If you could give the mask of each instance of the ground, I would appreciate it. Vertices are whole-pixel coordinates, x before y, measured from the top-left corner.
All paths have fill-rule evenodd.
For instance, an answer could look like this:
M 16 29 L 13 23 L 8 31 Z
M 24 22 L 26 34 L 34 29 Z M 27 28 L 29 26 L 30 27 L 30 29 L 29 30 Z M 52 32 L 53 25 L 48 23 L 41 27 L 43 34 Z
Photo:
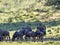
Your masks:
M 0 45 L 59 45 L 60 43 L 60 41 L 44 41 L 43 43 L 41 42 L 34 42 L 28 41 L 30 42 L 0 42 Z

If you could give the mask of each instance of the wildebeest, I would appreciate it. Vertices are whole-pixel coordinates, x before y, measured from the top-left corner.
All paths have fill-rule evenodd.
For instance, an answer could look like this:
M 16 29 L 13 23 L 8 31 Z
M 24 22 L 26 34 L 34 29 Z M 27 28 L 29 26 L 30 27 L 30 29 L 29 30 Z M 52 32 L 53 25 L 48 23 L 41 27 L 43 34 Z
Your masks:
M 16 38 L 18 40 L 19 39 L 23 40 L 23 36 L 25 35 L 25 39 L 27 39 L 27 33 L 31 31 L 32 31 L 30 27 L 29 26 L 25 26 L 27 27 L 23 27 L 21 30 L 17 30 L 13 35 L 12 40 L 13 42 Z
M 15 41 L 16 39 L 19 40 L 23 40 L 24 30 L 22 29 L 23 30 L 18 30 L 13 34 L 12 41 Z
M 1 30 L 0 28 L 0 37 L 1 35 L 3 40 L 10 40 L 10 35 L 9 31 L 5 30 Z M 7 38 L 8 39 L 6 39 L 6 38 Z
M 39 39 L 41 39 L 42 42 L 43 40 L 43 36 L 46 35 L 46 27 L 44 26 L 37 26 L 36 35 Z
M 29 26 L 25 27 L 24 30 L 25 39 L 26 41 L 29 37 L 30 38 L 32 31 L 31 27 Z

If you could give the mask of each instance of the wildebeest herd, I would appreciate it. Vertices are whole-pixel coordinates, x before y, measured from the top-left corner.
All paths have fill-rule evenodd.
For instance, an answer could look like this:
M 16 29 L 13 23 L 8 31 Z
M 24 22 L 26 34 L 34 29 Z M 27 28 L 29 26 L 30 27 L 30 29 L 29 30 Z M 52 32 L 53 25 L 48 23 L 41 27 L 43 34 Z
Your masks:
M 13 41 L 18 40 L 24 41 L 22 40 L 28 41 L 28 39 L 32 39 L 32 41 L 33 41 L 37 40 L 35 39 L 43 41 L 43 36 L 47 35 L 46 34 L 46 27 L 44 26 L 37 26 L 36 31 L 32 31 L 31 27 L 27 26 L 28 27 L 24 27 L 20 30 L 15 31 L 12 37 L 12 38 L 11 40 L 9 31 L 5 30 L 1 30 L 0 28 L 0 41 L 9 40 Z

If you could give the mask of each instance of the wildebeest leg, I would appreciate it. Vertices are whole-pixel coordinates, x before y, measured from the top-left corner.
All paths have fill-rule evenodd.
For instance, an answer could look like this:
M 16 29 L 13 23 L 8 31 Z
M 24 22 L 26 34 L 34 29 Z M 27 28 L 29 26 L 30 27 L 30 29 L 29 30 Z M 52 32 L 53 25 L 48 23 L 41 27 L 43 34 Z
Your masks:
M 43 42 L 43 36 L 39 36 L 39 41 Z
M 3 35 L 2 38 L 3 42 L 5 38 L 4 37 Z
M 39 41 L 39 37 L 37 35 L 37 41 Z
M 31 37 L 29 36 L 27 36 L 27 41 L 30 41 L 31 39 Z
M 26 35 L 25 38 L 26 42 L 28 39 L 28 37 Z
M 6 36 L 3 36 L 3 40 L 6 41 Z
M 10 35 L 8 37 L 10 42 Z
M 32 41 L 34 41 L 35 43 L 36 39 L 35 37 L 34 37 L 32 37 Z
M 14 41 L 16 37 L 14 37 L 13 36 L 12 41 Z
M 23 36 L 22 37 L 21 35 L 20 40 L 23 41 Z
M 7 36 L 7 40 L 10 41 L 10 36 Z
M 25 39 L 27 42 L 27 37 L 25 35 Z
M 0 35 L 0 41 L 3 41 L 3 36 Z
M 30 41 L 31 39 L 31 37 L 27 37 L 27 40 Z
M 21 40 L 20 39 L 19 35 L 18 37 L 17 35 L 17 41 Z

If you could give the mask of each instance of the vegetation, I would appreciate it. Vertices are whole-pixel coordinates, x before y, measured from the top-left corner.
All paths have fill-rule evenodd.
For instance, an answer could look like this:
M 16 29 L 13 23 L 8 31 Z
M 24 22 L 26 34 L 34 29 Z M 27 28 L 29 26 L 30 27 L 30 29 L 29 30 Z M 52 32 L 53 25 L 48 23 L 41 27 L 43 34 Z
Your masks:
M 40 42 L 0 42 L 0 45 L 40 45 L 38 44 L 43 45 L 59 45 L 60 43 L 60 42 L 55 42 L 50 41 L 42 43 Z
M 60 35 L 60 0 L 3 0 L 5 1 L 1 0 L 0 1 L 0 29 L 5 30 L 14 31 L 22 28 L 23 27 L 28 25 L 32 27 L 31 28 L 34 30 L 32 31 L 36 30 L 36 26 L 40 23 L 41 25 L 41 23 L 45 25 L 46 25 L 46 31 L 47 33 L 45 37 L 59 37 Z M 31 42 L 32 45 L 38 45 L 39 43 L 40 42 L 37 43 Z M 54 42 L 53 41 L 54 45 L 59 45 L 60 43 L 58 42 Z M 22 42 L 24 43 L 21 43 L 21 45 L 26 44 L 26 42 Z M 9 41 L 8 43 L 4 42 L 4 43 L 8 45 L 9 44 L 10 45 Z M 49 42 L 47 43 L 44 42 L 46 45 L 50 43 Z M 12 45 L 14 44 L 14 43 L 16 42 L 12 43 Z M 11 33 L 13 34 L 12 31 Z M 16 43 L 17 45 L 17 41 Z M 3 43 L 0 44 L 1 45 Z M 28 43 L 27 45 L 29 45 Z M 51 45 L 53 45 L 52 43 Z M 19 45 L 19 42 L 18 44 Z

